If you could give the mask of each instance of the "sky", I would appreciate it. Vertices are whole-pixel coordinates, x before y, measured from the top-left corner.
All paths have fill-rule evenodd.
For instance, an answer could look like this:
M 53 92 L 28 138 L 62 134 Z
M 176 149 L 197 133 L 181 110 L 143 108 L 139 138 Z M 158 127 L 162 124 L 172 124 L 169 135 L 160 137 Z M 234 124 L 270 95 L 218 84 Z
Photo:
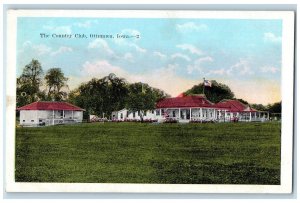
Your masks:
M 50 18 L 20 17 L 18 21 L 17 34 L 17 77 L 21 74 L 24 66 L 34 59 L 39 60 L 45 73 L 51 68 L 60 67 L 68 79 L 68 85 L 71 90 L 94 77 L 100 78 L 112 73 L 124 78 L 129 82 L 142 82 L 161 89 L 172 96 L 176 96 L 197 84 L 203 82 L 203 78 L 223 83 L 229 86 L 234 93 L 236 98 L 241 98 L 251 103 L 267 104 L 281 101 L 282 20 L 226 19 L 213 19 L 137 18 Z M 104 38 L 99 35 L 108 35 L 112 38 Z M 98 38 L 92 36 L 97 34 Z

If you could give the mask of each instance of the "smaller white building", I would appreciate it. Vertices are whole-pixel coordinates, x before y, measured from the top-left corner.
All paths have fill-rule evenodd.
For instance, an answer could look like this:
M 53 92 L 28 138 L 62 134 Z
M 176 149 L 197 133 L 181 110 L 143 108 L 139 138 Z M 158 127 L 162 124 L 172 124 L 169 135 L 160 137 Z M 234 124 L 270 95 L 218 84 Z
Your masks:
M 122 110 L 112 112 L 112 120 L 117 120 L 121 121 L 130 120 L 140 120 L 141 118 L 140 112 L 139 111 L 133 112 L 126 109 L 122 109 Z M 146 120 L 155 120 L 156 118 L 154 109 L 150 111 L 146 111 L 144 115 L 143 114 L 143 119 Z
M 32 126 L 30 127 L 39 126 L 50 125 L 65 124 L 77 123 L 82 122 L 84 109 L 81 108 L 66 102 L 53 102 L 43 101 L 39 101 L 17 108 L 20 113 L 20 125 L 23 126 Z

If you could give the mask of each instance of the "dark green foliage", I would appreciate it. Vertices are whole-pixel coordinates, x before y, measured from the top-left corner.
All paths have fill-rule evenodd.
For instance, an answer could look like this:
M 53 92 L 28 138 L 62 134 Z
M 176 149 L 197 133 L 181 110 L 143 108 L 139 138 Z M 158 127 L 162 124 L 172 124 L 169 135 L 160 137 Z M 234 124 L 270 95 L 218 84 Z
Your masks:
M 208 100 L 209 100 L 214 103 L 216 103 L 224 99 L 232 99 L 234 98 L 234 94 L 228 86 L 224 84 L 218 82 L 214 80 L 211 81 L 212 86 L 210 87 L 205 87 L 205 91 L 204 92 Z M 189 95 L 196 94 L 203 94 L 203 83 L 201 83 L 199 84 L 194 86 L 190 89 L 185 92 L 185 94 Z
M 251 107 L 259 111 L 267 111 L 268 110 L 267 107 L 261 104 L 251 104 Z
M 89 115 L 90 114 L 94 114 L 98 115 L 102 117 L 104 113 L 104 115 L 109 117 L 111 115 L 112 111 L 119 110 L 125 107 L 125 100 L 128 93 L 127 84 L 125 79 L 116 77 L 114 74 L 110 74 L 110 75 L 100 79 L 95 78 L 86 83 L 81 84 L 78 88 L 72 91 L 69 95 L 69 102 L 81 107 L 82 108 L 86 109 L 85 114 Z
M 244 104 L 248 105 L 249 103 L 246 101 L 242 99 L 236 99 L 239 101 Z
M 64 88 L 68 88 L 67 82 L 68 78 L 65 77 L 64 74 L 60 68 L 52 68 L 47 71 L 47 73 L 44 78 L 48 89 L 47 96 L 47 100 L 53 101 L 62 101 L 66 99 L 67 97 L 67 92 L 62 89 Z
M 269 104 L 265 106 L 261 104 L 251 104 L 251 107 L 257 110 L 262 111 L 267 111 L 272 114 L 273 113 L 281 113 L 281 100 L 280 102 L 272 103 L 274 104 Z
M 34 59 L 32 59 L 32 61 L 24 67 L 21 76 L 17 78 L 17 107 L 22 106 L 36 101 L 45 95 L 40 91 L 40 88 L 42 84 L 42 78 L 43 72 L 42 67 L 39 61 Z
M 281 101 L 276 103 L 275 103 L 271 105 L 268 105 L 267 108 L 270 113 L 281 113 Z
M 87 110 L 84 114 L 85 118 L 90 114 L 95 114 L 101 117 L 104 115 L 105 117 L 109 118 L 112 112 L 126 108 L 133 111 L 140 111 L 142 115 L 145 110 L 150 110 L 155 108 L 155 102 L 158 100 L 167 96 L 163 91 L 149 86 L 148 84 L 137 83 L 131 84 L 127 83 L 125 79 L 119 78 L 113 74 L 100 79 L 95 78 L 86 83 L 81 84 L 78 88 L 72 91 L 69 95 L 69 102 L 70 102 Z
M 131 111 L 139 111 L 140 113 L 141 121 L 143 118 L 143 116 L 146 111 L 155 109 L 155 106 L 156 102 L 168 96 L 167 94 L 166 94 L 162 91 L 158 89 L 150 87 L 148 84 L 140 83 L 134 83 L 128 85 L 128 94 L 126 100 L 126 108 Z
M 16 128 L 16 182 L 75 182 L 98 183 L 147 183 L 218 184 L 280 184 L 280 123 L 273 123 L 249 123 L 187 124 L 161 124 L 129 123 L 99 123 L 33 128 Z

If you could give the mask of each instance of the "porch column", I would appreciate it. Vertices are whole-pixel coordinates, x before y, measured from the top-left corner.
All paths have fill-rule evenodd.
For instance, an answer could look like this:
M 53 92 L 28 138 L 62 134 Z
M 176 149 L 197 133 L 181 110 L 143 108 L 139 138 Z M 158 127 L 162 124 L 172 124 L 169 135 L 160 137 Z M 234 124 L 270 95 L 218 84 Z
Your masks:
M 53 111 L 53 115 L 52 113 L 53 117 L 53 120 L 52 118 L 53 122 L 52 122 L 54 126 L 54 118 L 55 114 L 54 113 L 54 109 Z
M 74 111 L 72 109 L 72 119 L 74 119 L 74 112 L 73 114 Z
M 255 115 L 255 122 L 257 120 L 257 116 L 255 111 L 254 117 Z
M 188 120 L 191 120 L 192 116 L 192 109 L 190 107 L 190 119 Z
M 162 109 L 160 109 L 160 116 L 162 116 Z
M 63 119 L 65 116 L 65 111 L 63 109 Z
M 199 112 L 200 110 L 200 118 L 202 121 L 203 117 L 203 113 L 202 110 L 204 109 L 200 108 Z
M 180 107 L 178 110 L 178 120 L 180 120 L 181 116 L 180 118 L 181 114 L 180 116 L 181 111 L 180 113 Z
M 267 118 L 269 121 L 269 112 L 267 112 Z
M 251 123 L 251 112 L 249 112 L 250 115 L 249 120 Z

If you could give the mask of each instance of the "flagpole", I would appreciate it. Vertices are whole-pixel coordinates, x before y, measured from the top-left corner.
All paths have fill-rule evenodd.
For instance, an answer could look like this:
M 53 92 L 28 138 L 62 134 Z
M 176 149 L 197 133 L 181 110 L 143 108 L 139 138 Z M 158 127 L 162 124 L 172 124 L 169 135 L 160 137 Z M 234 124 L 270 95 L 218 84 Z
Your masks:
M 203 78 L 203 95 L 205 95 L 205 78 Z

